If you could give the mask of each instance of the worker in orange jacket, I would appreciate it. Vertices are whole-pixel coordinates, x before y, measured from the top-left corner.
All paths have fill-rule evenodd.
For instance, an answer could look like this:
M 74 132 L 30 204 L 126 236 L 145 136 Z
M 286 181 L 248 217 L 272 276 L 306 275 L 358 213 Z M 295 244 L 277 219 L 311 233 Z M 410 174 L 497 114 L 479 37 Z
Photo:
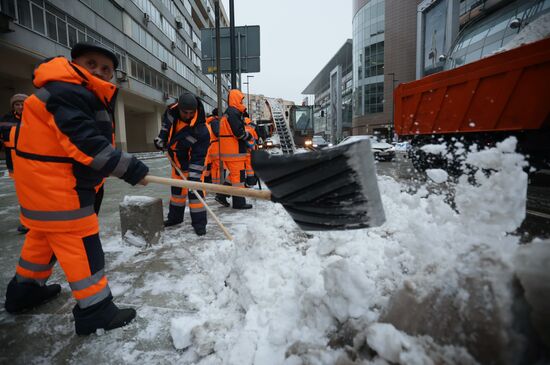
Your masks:
M 71 50 L 72 62 L 63 57 L 48 58 L 34 70 L 33 81 L 38 91 L 25 100 L 22 121 L 15 140 L 14 178 L 22 223 L 29 228 L 16 269 L 15 277 L 9 282 L 6 293 L 5 310 L 11 314 L 26 311 L 54 298 L 62 290 L 58 284 L 45 285 L 57 260 L 64 271 L 73 295 L 77 302 L 73 309 L 76 334 L 87 335 L 100 328 L 108 330 L 126 325 L 136 316 L 135 309 L 119 309 L 114 303 L 104 270 L 104 256 L 99 236 L 98 217 L 94 210 L 96 195 L 108 175 L 117 176 L 132 185 L 143 184 L 148 168 L 134 157 L 114 148 L 114 134 L 113 113 L 117 87 L 110 81 L 119 62 L 113 52 L 96 44 L 78 43 Z
M 258 135 L 256 131 L 256 124 L 253 123 L 249 116 L 248 112 L 245 111 L 244 116 L 245 129 L 248 133 L 252 135 L 254 139 L 254 143 L 252 148 L 248 149 L 247 154 L 247 158 L 245 161 L 245 173 L 246 175 L 245 184 L 247 187 L 251 187 L 257 184 L 258 182 L 257 178 L 253 169 L 251 161 L 251 155 L 252 151 L 257 149 L 257 145 L 256 141 L 258 141 Z
M 186 92 L 178 97 L 178 102 L 169 106 L 163 115 L 161 129 L 158 136 L 154 141 L 155 146 L 162 150 L 167 150 L 173 162 L 183 174 L 183 177 L 172 165 L 172 179 L 184 179 L 197 182 L 201 181 L 204 169 L 206 155 L 208 150 L 210 136 L 205 121 L 205 113 L 202 101 L 193 94 Z M 165 228 L 183 223 L 185 207 L 188 199 L 192 227 L 197 235 L 201 236 L 206 234 L 207 216 L 205 207 L 196 194 L 204 197 L 203 191 L 190 191 L 185 188 L 172 186 L 168 216 L 164 223 Z
M 214 108 L 211 115 L 207 117 L 206 121 L 206 125 L 208 129 L 210 136 L 210 143 L 205 164 L 206 165 L 205 178 L 205 182 L 220 184 L 220 158 L 219 154 L 220 150 L 219 141 L 219 127 L 220 121 L 217 108 Z
M 10 113 L 4 115 L 0 121 L 0 140 L 5 148 L 6 160 L 6 166 L 9 172 L 9 176 L 13 178 L 13 168 L 14 144 L 17 126 L 20 124 L 24 101 L 28 96 L 25 94 L 15 94 L 10 99 L 10 105 L 11 109 Z M 23 234 L 28 232 L 28 228 L 21 224 L 17 227 L 18 232 L 23 233 Z
M 244 96 L 240 90 L 234 89 L 229 91 L 228 106 L 220 121 L 220 157 L 222 162 L 229 171 L 229 179 L 232 187 L 245 188 L 245 162 L 247 158 L 247 150 L 252 148 L 254 141 L 254 137 L 245 130 L 243 115 L 246 109 L 245 105 L 243 104 Z M 233 196 L 233 209 L 250 209 L 253 205 L 247 204 L 244 197 Z M 229 206 L 226 195 L 221 194 L 217 194 L 215 199 L 222 205 Z

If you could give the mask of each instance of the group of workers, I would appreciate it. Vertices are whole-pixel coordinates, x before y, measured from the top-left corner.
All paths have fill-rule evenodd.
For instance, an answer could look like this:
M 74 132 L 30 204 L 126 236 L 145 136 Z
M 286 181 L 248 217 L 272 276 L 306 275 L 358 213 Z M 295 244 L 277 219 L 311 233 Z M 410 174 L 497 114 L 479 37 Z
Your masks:
M 74 45 L 71 51 L 71 60 L 62 56 L 46 59 L 34 69 L 33 80 L 36 91 L 33 95 L 15 94 L 11 100 L 12 112 L 0 121 L 0 136 L 6 149 L 6 163 L 14 182 L 20 208 L 20 219 L 26 235 L 14 276 L 9 283 L 6 291 L 5 310 L 14 314 L 28 311 L 56 297 L 62 289 L 58 284 L 46 285 L 57 260 L 63 270 L 76 302 L 72 311 L 77 335 L 88 335 L 99 329 L 109 330 L 124 326 L 136 317 L 134 308 L 120 308 L 115 305 L 104 270 L 105 262 L 99 234 L 98 214 L 101 206 L 105 177 L 115 176 L 132 185 L 147 185 L 148 167 L 135 157 L 114 147 L 114 109 L 117 87 L 111 81 L 119 60 L 113 52 L 97 44 L 82 42 Z M 220 118 L 216 110 L 207 117 L 201 99 L 190 93 L 185 93 L 163 113 L 161 130 L 154 143 L 157 148 L 166 152 L 172 165 L 172 177 L 176 179 L 204 180 L 220 184 L 225 170 L 229 173 L 226 184 L 241 188 L 257 183 L 250 165 L 250 151 L 254 148 L 255 133 L 249 119 L 245 124 L 246 109 L 243 103 L 244 96 L 238 89 L 229 92 L 229 106 Z M 185 204 L 189 204 L 192 228 L 199 237 L 205 234 L 207 221 L 205 208 L 196 193 L 203 197 L 203 191 L 189 192 L 185 189 L 172 187 L 168 216 L 164 226 L 172 226 L 183 222 Z M 236 209 L 250 209 L 244 198 L 233 196 L 232 207 Z M 216 195 L 216 201 L 229 207 L 228 196 Z

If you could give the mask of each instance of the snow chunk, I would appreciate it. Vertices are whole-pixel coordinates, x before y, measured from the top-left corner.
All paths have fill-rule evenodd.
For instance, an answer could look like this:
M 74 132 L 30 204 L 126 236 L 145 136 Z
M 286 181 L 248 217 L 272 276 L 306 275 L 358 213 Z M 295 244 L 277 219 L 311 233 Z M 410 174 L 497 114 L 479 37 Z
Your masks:
M 201 323 L 195 319 L 188 317 L 184 317 L 174 318 L 171 321 L 170 334 L 171 334 L 174 346 L 177 349 L 185 349 L 192 345 L 192 330 Z
M 445 143 L 441 144 L 428 144 L 421 147 L 421 148 L 425 153 L 437 155 L 445 155 L 447 151 L 447 147 Z
M 142 235 L 137 234 L 132 231 L 133 230 L 129 230 L 124 234 L 123 239 L 124 242 L 136 247 L 145 247 L 147 246 L 147 242 Z
M 441 169 L 427 169 L 426 172 L 427 176 L 433 181 L 439 184 L 444 182 L 447 181 L 448 177 L 448 173 L 445 171 Z
M 402 332 L 397 330 L 393 325 L 384 323 L 377 323 L 370 326 L 366 331 L 367 341 L 368 345 L 373 349 L 384 359 L 393 363 L 416 365 L 431 365 L 435 363 L 428 357 L 426 353 L 418 343 L 411 337 Z

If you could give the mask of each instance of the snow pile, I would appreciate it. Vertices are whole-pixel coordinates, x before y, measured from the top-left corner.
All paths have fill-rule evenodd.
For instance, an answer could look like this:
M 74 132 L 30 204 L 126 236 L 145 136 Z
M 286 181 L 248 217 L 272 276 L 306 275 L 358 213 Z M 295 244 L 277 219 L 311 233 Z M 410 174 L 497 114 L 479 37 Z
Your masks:
M 467 158 L 468 163 L 481 169 L 475 174 L 476 184 L 471 185 L 466 177 L 459 179 L 456 188 L 456 209 L 441 195 L 430 195 L 425 188 L 413 193 L 404 192 L 401 185 L 389 177 L 379 177 L 379 184 L 387 219 L 383 226 L 371 229 L 340 232 L 319 232 L 308 235 L 300 231 L 281 206 L 265 202 L 256 202 L 256 214 L 241 215 L 247 224 L 234 227 L 235 242 L 221 241 L 207 243 L 193 252 L 199 272 L 188 275 L 177 287 L 186 293 L 197 312 L 173 318 L 171 328 L 172 341 L 177 349 L 185 349 L 185 361 L 201 364 L 333 364 L 344 359 L 362 358 L 377 363 L 388 361 L 404 364 L 457 363 L 473 363 L 464 348 L 436 345 L 437 339 L 409 336 L 388 325 L 377 322 L 393 293 L 404 285 L 414 285 L 417 292 L 429 291 L 431 286 L 443 282 L 453 289 L 458 287 L 460 270 L 467 270 L 462 261 L 474 254 L 476 247 L 484 247 L 495 261 L 510 262 L 518 243 L 517 237 L 506 235 L 521 223 L 525 201 L 526 177 L 523 171 L 523 157 L 514 153 L 515 142 L 512 138 L 493 149 L 470 153 Z M 342 333 L 347 324 L 357 330 L 348 335 Z M 467 299 L 458 297 L 456 305 Z M 365 346 L 375 351 L 365 351 Z
M 444 144 L 428 144 L 421 147 L 421 148 L 425 153 L 437 155 L 445 155 L 447 152 L 447 148 L 446 144 L 442 143 Z
M 550 12 L 537 18 L 522 29 L 510 42 L 506 44 L 497 51 L 495 53 L 503 52 L 522 46 L 522 45 L 531 43 L 550 37 Z

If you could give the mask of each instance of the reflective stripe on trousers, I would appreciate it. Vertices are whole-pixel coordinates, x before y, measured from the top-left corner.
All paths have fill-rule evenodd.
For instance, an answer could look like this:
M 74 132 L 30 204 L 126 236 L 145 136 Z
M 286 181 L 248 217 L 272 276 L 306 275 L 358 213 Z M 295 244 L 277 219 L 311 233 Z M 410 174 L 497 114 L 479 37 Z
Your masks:
M 33 281 L 43 286 L 51 274 L 52 268 L 55 263 L 55 258 L 59 261 L 71 288 L 74 297 L 82 310 L 108 297 L 111 293 L 104 272 L 104 256 L 98 232 L 100 227 L 96 226 L 85 230 L 66 232 L 48 232 L 32 229 L 27 234 L 21 252 L 19 263 L 16 268 L 16 277 L 19 282 L 26 282 Z

